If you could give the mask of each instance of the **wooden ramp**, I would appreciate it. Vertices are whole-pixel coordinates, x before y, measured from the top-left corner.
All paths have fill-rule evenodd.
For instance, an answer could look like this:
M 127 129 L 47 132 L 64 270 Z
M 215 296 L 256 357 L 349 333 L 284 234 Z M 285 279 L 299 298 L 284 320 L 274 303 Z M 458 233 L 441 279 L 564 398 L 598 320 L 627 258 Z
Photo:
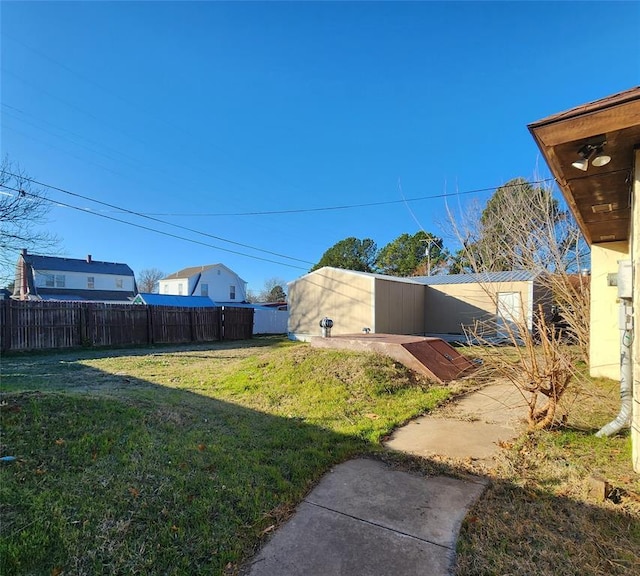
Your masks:
M 311 338 L 311 346 L 322 348 L 341 349 L 382 353 L 400 362 L 409 368 L 441 383 L 447 382 L 455 379 L 475 368 L 475 364 L 446 342 L 438 338 L 387 334 L 371 334 L 350 334 L 334 336 L 327 338 L 317 337 Z

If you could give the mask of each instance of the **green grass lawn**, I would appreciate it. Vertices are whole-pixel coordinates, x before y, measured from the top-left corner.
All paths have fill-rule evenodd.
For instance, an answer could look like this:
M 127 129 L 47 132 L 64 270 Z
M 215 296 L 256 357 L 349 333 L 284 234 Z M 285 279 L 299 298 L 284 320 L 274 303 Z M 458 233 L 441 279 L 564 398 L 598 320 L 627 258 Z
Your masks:
M 16 461 L 0 463 L 0 572 L 4 574 L 230 574 L 290 512 L 317 480 L 333 465 L 357 454 L 379 450 L 379 441 L 395 427 L 439 404 L 451 394 L 449 388 L 433 385 L 386 357 L 314 349 L 279 338 L 260 338 L 252 341 L 185 348 L 164 348 L 123 351 L 90 351 L 5 357 L 2 361 L 1 425 L 0 456 L 14 456 Z

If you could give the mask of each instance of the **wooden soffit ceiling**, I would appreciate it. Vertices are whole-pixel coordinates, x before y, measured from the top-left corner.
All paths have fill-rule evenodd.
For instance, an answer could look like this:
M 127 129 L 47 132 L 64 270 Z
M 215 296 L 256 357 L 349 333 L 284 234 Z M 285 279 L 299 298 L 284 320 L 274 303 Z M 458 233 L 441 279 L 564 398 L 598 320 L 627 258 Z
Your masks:
M 587 241 L 593 243 L 628 240 L 630 231 L 631 208 L 631 196 L 633 177 L 634 149 L 640 146 L 640 86 L 603 99 L 554 115 L 533 123 L 528 126 L 551 170 Z M 598 167 L 590 162 L 586 172 L 574 167 L 572 163 L 580 159 L 578 151 L 587 143 L 598 141 L 600 136 L 606 141 L 603 152 L 612 158 L 608 164 Z

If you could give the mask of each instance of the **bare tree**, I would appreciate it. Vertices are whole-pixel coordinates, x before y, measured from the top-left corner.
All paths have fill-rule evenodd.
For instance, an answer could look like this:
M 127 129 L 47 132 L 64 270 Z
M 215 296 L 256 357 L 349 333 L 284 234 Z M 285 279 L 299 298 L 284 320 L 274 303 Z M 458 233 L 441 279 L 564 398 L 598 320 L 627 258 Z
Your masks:
M 272 277 L 265 280 L 263 288 L 256 296 L 258 302 L 271 302 L 286 301 L 286 294 L 284 290 L 286 283 L 283 279 L 276 277 Z
M 142 293 L 158 293 L 159 281 L 166 275 L 163 272 L 156 268 L 148 268 L 140 271 L 136 279 L 138 291 Z
M 52 205 L 43 190 L 34 187 L 31 180 L 17 164 L 12 163 L 6 155 L 0 165 L 0 280 L 7 283 L 14 275 L 13 271 L 20 251 L 25 248 L 32 252 L 50 252 L 57 249 L 59 242 L 58 238 L 42 228 L 46 221 Z
M 536 186 L 518 178 L 499 188 L 481 212 L 477 206 L 457 216 L 449 209 L 449 226 L 461 247 L 456 256 L 459 270 L 479 273 L 509 270 L 526 270 L 535 275 L 537 283 L 545 289 L 554 307 L 539 307 L 530 323 L 526 318 L 510 318 L 500 324 L 513 348 L 509 351 L 496 345 L 495 335 L 497 327 L 495 322 L 480 322 L 470 330 L 474 338 L 488 348 L 487 359 L 490 367 L 513 382 L 527 398 L 529 425 L 534 428 L 544 428 L 553 424 L 559 402 L 576 372 L 576 347 L 582 360 L 588 361 L 589 313 L 589 279 L 582 271 L 588 267 L 588 250 L 577 225 L 567 210 L 563 210 L 549 186 Z M 497 295 L 486 285 L 485 290 L 492 299 L 498 312 Z

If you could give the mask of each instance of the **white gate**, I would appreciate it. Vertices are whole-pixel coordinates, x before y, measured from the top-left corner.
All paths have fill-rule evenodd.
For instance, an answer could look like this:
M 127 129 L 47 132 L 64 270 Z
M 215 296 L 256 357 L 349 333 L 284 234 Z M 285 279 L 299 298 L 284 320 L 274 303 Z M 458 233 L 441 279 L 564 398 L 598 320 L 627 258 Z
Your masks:
M 286 334 L 288 330 L 288 322 L 289 314 L 288 310 L 280 310 L 276 308 L 255 307 L 253 334 Z

